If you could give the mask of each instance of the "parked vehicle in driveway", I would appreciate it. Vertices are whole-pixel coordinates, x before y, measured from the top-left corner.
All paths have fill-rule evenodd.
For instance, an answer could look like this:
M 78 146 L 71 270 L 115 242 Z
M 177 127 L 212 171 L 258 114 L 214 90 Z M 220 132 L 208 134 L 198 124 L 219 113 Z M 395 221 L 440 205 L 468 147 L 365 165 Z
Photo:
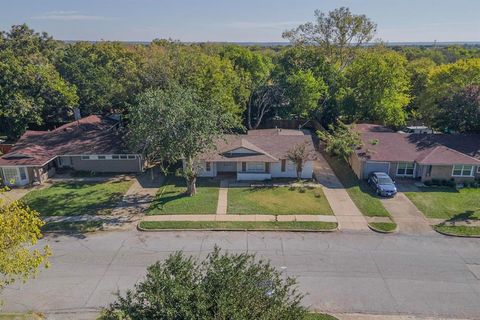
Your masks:
M 393 197 L 397 193 L 397 189 L 395 185 L 395 182 L 391 179 L 389 175 L 383 172 L 373 172 L 369 175 L 368 182 L 369 184 L 374 190 L 378 195 L 385 197 Z

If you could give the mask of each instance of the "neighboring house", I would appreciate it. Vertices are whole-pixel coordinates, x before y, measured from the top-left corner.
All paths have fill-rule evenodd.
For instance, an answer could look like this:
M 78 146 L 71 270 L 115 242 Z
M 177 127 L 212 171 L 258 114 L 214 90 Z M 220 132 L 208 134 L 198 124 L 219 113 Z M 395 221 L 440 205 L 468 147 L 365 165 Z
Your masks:
M 128 152 L 123 142 L 122 133 L 119 122 L 107 117 L 92 115 L 64 125 L 52 131 L 26 131 L 8 153 L 0 157 L 0 174 L 4 184 L 20 186 L 43 182 L 54 174 L 58 168 L 71 168 L 75 170 L 98 172 L 140 172 L 143 168 L 143 161 L 141 155 Z
M 218 175 L 226 175 L 235 176 L 237 180 L 266 180 L 274 178 L 293 178 L 297 177 L 297 171 L 296 164 L 288 160 L 287 153 L 296 145 L 305 144 L 306 156 L 306 160 L 301 169 L 301 178 L 305 179 L 309 179 L 313 177 L 313 165 L 312 161 L 316 159 L 314 145 L 310 134 L 299 130 L 273 129 L 265 129 L 263 130 L 251 130 L 245 135 L 226 135 L 217 140 L 215 150 L 204 154 L 200 157 L 199 164 L 201 168 L 199 176 L 204 177 L 215 177 Z
M 358 124 L 354 128 L 360 135 L 362 142 L 361 148 L 357 149 L 350 158 L 350 165 L 359 178 L 367 178 L 370 173 L 375 171 L 386 172 L 393 178 L 398 177 L 416 178 L 425 181 L 434 179 L 445 180 L 453 180 L 461 182 L 480 178 L 480 134 L 410 134 L 393 131 L 380 125 L 364 124 Z

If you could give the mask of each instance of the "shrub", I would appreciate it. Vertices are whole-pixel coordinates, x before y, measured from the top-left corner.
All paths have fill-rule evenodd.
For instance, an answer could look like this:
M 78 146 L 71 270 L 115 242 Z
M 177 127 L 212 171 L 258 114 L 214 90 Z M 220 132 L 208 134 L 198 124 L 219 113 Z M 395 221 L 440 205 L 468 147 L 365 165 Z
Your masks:
M 288 189 L 288 190 L 293 191 L 297 190 L 296 189 L 296 187 L 292 185 L 290 185 Z
M 317 191 L 314 193 L 314 196 L 317 198 L 321 198 L 322 196 L 321 192 Z
M 299 188 L 299 190 L 300 193 L 305 193 L 306 191 L 307 190 L 303 187 Z
M 261 260 L 257 261 L 254 255 L 244 253 L 238 254 L 221 254 L 219 249 L 215 248 L 213 252 L 209 254 L 205 260 L 199 262 L 191 257 L 184 257 L 181 251 L 173 254 L 163 262 L 157 262 L 148 268 L 145 279 L 136 284 L 133 290 L 128 290 L 124 296 L 119 295 L 118 299 L 102 312 L 100 319 L 106 320 L 131 319 L 196 319 L 200 320 L 215 319 L 234 319 L 238 320 L 261 319 L 305 319 L 307 311 L 302 302 L 303 295 L 298 292 L 296 280 L 286 276 L 271 266 L 268 261 Z

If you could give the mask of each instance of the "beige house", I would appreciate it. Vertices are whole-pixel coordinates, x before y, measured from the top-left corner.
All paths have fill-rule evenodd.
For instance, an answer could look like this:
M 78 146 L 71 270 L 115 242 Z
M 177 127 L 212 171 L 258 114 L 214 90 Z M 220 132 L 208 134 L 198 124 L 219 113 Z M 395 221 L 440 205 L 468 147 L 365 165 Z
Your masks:
M 282 129 L 264 129 L 260 130 L 251 130 L 242 135 L 225 135 L 217 140 L 215 149 L 200 156 L 200 177 L 232 176 L 239 180 L 253 181 L 258 180 L 268 180 L 276 178 L 297 178 L 297 168 L 302 179 L 311 179 L 313 175 L 313 161 L 317 158 L 311 134 L 307 131 Z M 288 159 L 288 151 L 298 145 L 304 146 L 306 157 L 304 162 L 299 169 L 297 165 Z
M 410 134 L 393 131 L 380 125 L 364 124 L 357 124 L 354 129 L 360 134 L 362 146 L 356 150 L 350 158 L 350 165 L 358 177 L 364 179 L 372 172 L 386 172 L 393 178 L 399 177 L 417 179 L 424 181 L 435 179 L 442 180 L 453 180 L 457 182 L 470 181 L 480 177 L 480 135 L 476 134 L 462 134 L 464 135 L 415 133 Z
M 7 154 L 0 157 L 0 177 L 4 185 L 22 186 L 34 183 L 41 183 L 53 175 L 60 168 L 70 168 L 76 170 L 95 172 L 116 172 L 120 173 L 133 172 L 139 172 L 143 170 L 143 158 L 138 154 L 129 153 L 123 142 L 122 131 L 119 122 L 108 117 L 92 115 L 64 125 L 52 131 L 27 131 Z

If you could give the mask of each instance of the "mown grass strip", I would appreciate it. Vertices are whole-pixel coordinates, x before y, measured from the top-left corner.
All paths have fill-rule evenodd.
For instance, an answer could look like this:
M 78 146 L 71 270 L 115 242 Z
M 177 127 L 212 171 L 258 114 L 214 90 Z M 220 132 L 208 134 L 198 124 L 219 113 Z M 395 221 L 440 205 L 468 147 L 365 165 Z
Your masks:
M 306 222 L 302 221 L 290 222 L 280 222 L 276 221 L 258 222 L 234 221 L 141 221 L 138 228 L 145 230 L 177 230 L 181 229 L 198 230 L 267 230 L 287 230 L 326 231 L 330 231 L 337 228 L 337 223 L 331 222 Z

